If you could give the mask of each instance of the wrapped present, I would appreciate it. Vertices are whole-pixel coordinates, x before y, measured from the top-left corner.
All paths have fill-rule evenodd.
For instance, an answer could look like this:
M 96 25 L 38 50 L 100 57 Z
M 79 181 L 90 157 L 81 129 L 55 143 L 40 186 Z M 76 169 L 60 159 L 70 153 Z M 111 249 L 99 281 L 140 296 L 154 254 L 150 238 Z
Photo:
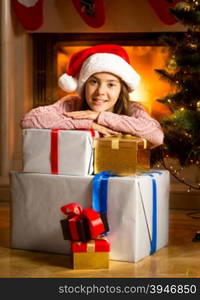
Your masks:
M 73 130 L 51 129 L 53 130 L 45 129 L 23 129 L 23 172 L 31 172 L 51 174 L 85 175 L 92 174 L 93 170 L 93 139 L 96 133 L 92 130 Z
M 61 211 L 67 215 L 68 215 L 68 218 L 61 220 L 61 225 L 63 233 L 64 239 L 74 241 L 80 241 L 85 242 L 91 239 L 95 239 L 100 235 L 106 232 L 108 228 L 108 223 L 104 215 L 103 220 L 100 214 L 91 208 L 87 208 L 83 209 L 79 204 L 75 203 L 70 203 L 61 207 Z M 105 221 L 105 226 L 103 225 Z
M 150 172 L 135 176 L 110 177 L 103 181 L 107 183 L 107 213 L 110 230 L 107 238 L 111 246 L 110 259 L 122 261 L 135 262 L 150 255 L 168 244 L 169 208 L 169 172 L 165 170 Z M 11 224 L 12 228 L 11 233 L 11 246 L 14 248 L 49 252 L 70 254 L 70 241 L 64 240 L 60 221 L 63 217 L 63 213 L 58 208 L 66 204 L 66 195 L 70 195 L 68 203 L 77 202 L 84 208 L 91 207 L 93 181 L 96 176 L 74 176 L 27 173 L 23 173 L 11 172 Z
M 96 239 L 98 240 L 93 240 L 86 242 L 88 243 L 76 242 L 71 242 L 71 253 L 72 265 L 73 269 L 99 269 L 108 268 L 109 266 L 109 256 L 110 246 L 108 241 L 104 239 Z
M 150 149 L 148 144 L 146 140 L 141 138 L 128 135 L 124 135 L 120 136 L 102 137 L 96 139 L 94 145 L 94 175 L 103 171 L 108 171 L 115 174 L 128 176 L 133 175 L 137 172 L 141 172 L 150 168 Z
M 88 222 L 86 218 L 73 217 L 71 218 L 67 218 L 60 221 L 62 230 L 63 232 L 63 236 L 65 240 L 78 241 L 86 242 L 91 239 L 90 233 L 89 230 Z
M 79 204 L 75 203 L 70 203 L 61 207 L 61 211 L 66 215 L 69 217 L 66 217 L 68 218 L 60 220 L 63 233 L 63 236 L 65 240 L 70 240 L 81 241 L 85 242 L 90 239 L 90 236 L 88 223 L 87 219 L 82 217 L 82 213 L 83 209 L 82 208 Z

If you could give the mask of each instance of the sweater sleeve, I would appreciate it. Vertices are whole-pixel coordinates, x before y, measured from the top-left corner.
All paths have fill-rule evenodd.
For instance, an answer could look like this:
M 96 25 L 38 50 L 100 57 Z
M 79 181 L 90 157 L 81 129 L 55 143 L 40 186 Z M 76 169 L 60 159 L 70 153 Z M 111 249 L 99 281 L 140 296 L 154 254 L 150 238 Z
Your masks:
M 110 112 L 101 112 L 97 120 L 98 124 L 108 127 L 119 132 L 124 133 L 135 135 L 144 138 L 150 142 L 154 146 L 160 146 L 163 142 L 164 135 L 160 125 L 158 121 L 154 119 L 146 112 L 141 104 L 135 102 L 131 102 L 129 106 L 129 115 L 120 115 Z
M 41 106 L 33 109 L 25 115 L 22 119 L 20 124 L 22 128 L 31 128 L 46 129 L 61 128 L 71 130 L 69 129 L 87 128 L 85 129 L 91 128 L 92 120 L 87 120 L 83 119 L 77 120 L 78 119 L 73 119 L 64 115 L 65 112 L 70 111 L 76 110 L 75 107 L 79 99 L 75 99 L 62 99 L 56 102 L 55 104 L 46 106 Z

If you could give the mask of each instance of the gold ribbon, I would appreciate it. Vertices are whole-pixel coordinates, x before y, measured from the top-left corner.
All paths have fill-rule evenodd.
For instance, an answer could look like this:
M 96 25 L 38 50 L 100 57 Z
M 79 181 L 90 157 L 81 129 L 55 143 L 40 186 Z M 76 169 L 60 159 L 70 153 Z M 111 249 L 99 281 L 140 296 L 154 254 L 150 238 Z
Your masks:
M 114 149 L 118 150 L 119 149 L 119 145 L 120 139 L 119 137 L 114 137 L 116 138 L 111 138 L 111 148 Z
M 119 149 L 119 145 L 120 139 L 134 140 L 132 141 L 136 140 L 137 141 L 139 139 L 143 141 L 143 146 L 145 150 L 147 147 L 147 140 L 143 138 L 138 138 L 138 137 L 127 134 L 123 135 L 115 136 L 111 136 L 111 148 L 114 149 Z
M 145 150 L 147 147 L 147 140 L 144 138 L 140 138 L 136 136 L 133 136 L 129 134 L 126 134 L 122 135 L 112 135 L 108 137 L 102 137 L 95 140 L 93 145 L 95 149 L 96 147 L 98 142 L 96 141 L 100 140 L 111 141 L 111 149 L 119 150 L 119 144 L 121 139 L 125 140 L 131 140 L 136 141 L 141 140 L 143 142 L 143 146 Z
M 86 252 L 95 252 L 95 240 L 91 240 L 87 242 L 87 245 Z

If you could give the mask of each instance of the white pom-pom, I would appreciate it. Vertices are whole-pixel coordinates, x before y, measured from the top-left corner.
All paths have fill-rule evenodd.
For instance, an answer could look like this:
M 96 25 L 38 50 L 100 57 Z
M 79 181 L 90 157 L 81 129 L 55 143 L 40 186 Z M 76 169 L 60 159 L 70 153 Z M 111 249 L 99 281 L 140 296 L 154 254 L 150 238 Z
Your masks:
M 64 74 L 59 77 L 58 84 L 60 88 L 67 92 L 71 92 L 76 90 L 78 86 L 78 82 L 77 79 L 69 75 L 67 75 L 66 73 Z

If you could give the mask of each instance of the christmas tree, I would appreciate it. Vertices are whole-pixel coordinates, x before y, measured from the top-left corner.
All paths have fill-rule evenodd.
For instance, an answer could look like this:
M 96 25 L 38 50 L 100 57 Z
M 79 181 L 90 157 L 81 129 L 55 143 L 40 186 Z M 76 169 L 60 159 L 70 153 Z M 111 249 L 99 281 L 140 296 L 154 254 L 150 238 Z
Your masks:
M 171 14 L 175 16 L 178 21 L 187 28 L 180 38 L 168 35 L 163 38 L 164 43 L 169 47 L 170 58 L 166 69 L 156 69 L 162 80 L 167 80 L 172 87 L 172 92 L 161 99 L 156 100 L 168 106 L 170 114 L 163 118 L 161 122 L 165 136 L 164 143 L 157 153 L 155 161 L 159 160 L 165 168 L 170 170 L 171 174 L 175 176 L 179 181 L 187 185 L 189 188 L 200 189 L 200 184 L 191 184 L 186 182 L 180 175 L 180 171 L 166 165 L 166 157 L 172 157 L 177 159 L 182 169 L 190 165 L 194 165 L 199 171 L 200 165 L 200 0 L 184 0 L 186 1 L 177 3 L 175 7 L 170 9 Z

